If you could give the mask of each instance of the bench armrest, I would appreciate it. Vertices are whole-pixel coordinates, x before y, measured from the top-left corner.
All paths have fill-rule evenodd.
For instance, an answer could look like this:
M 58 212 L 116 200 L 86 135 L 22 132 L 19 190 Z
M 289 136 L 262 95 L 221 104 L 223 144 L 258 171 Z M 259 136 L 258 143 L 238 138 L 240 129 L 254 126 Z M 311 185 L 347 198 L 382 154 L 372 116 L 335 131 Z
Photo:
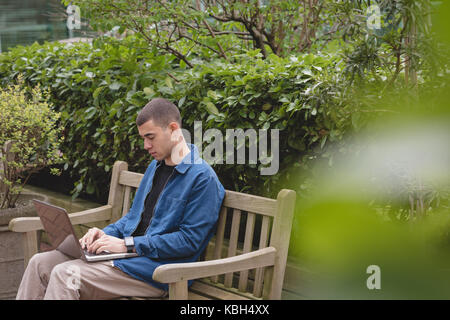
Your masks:
M 109 220 L 111 217 L 112 206 L 110 205 L 103 206 L 78 212 L 69 214 L 70 219 L 73 225 Z M 25 218 L 16 218 L 11 220 L 9 224 L 9 230 L 16 232 L 27 232 L 39 230 L 43 229 L 43 227 L 39 217 L 27 217 Z
M 269 247 L 247 253 L 232 257 L 207 261 L 186 263 L 165 264 L 156 268 L 153 274 L 153 280 L 163 283 L 172 283 L 180 281 L 184 281 L 212 276 L 222 274 L 239 271 L 274 265 L 275 260 L 276 250 L 274 247 Z

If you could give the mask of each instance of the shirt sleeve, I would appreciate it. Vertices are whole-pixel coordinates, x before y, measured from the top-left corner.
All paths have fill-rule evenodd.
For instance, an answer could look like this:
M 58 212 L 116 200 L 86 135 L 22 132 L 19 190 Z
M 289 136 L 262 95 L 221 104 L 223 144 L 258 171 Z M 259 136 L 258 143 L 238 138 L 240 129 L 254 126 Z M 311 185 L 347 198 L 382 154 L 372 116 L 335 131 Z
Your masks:
M 119 238 L 124 238 L 123 231 L 125 227 L 126 223 L 128 219 L 128 214 L 127 214 L 115 222 L 105 227 L 103 230 L 107 235 L 113 236 Z

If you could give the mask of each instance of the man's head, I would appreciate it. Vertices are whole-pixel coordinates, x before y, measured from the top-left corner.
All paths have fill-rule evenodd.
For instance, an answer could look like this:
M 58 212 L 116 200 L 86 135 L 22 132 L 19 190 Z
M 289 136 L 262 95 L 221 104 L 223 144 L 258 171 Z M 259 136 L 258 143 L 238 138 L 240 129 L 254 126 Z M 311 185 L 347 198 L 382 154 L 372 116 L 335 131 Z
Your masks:
M 158 161 L 170 158 L 172 150 L 178 142 L 178 139 L 174 139 L 176 132 L 180 132 L 181 126 L 181 117 L 178 108 L 171 102 L 162 98 L 157 98 L 150 101 L 139 113 L 136 120 L 140 136 L 144 139 L 144 148 Z
M 139 113 L 136 119 L 136 123 L 138 127 L 140 126 L 149 120 L 153 120 L 155 124 L 161 127 L 166 127 L 172 122 L 177 122 L 181 129 L 181 118 L 180 113 L 177 107 L 171 102 L 163 98 L 155 98 L 148 103 Z

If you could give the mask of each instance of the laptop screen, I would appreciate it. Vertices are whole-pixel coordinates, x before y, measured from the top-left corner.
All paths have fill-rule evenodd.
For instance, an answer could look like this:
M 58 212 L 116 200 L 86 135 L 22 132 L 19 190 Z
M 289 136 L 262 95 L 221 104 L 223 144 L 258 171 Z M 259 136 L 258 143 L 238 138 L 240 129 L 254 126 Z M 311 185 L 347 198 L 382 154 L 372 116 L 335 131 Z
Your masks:
M 33 200 L 36 209 L 53 249 L 55 249 L 73 258 L 81 258 L 81 247 L 76 236 L 66 210 L 62 208 L 37 200 Z

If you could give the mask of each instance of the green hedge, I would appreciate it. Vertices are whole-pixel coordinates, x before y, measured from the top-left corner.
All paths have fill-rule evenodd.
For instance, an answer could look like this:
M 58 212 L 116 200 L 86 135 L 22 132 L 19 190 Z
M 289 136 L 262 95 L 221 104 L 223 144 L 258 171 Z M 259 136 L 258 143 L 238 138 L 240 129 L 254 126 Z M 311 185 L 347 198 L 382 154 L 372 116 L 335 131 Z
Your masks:
M 272 196 L 283 186 L 301 190 L 303 186 L 291 179 L 293 170 L 307 172 L 309 161 L 318 157 L 327 157 L 327 145 L 340 140 L 349 131 L 361 126 L 362 119 L 346 97 L 341 62 L 337 55 L 302 55 L 283 59 L 273 55 L 263 61 L 257 50 L 233 57 L 232 62 L 214 61 L 203 64 L 199 62 L 193 70 L 180 67 L 180 62 L 147 48 L 145 44 L 135 37 L 120 41 L 107 39 L 97 39 L 91 44 L 83 43 L 71 44 L 47 43 L 15 48 L 9 52 L 0 55 L 0 80 L 2 85 L 9 83 L 22 73 L 27 82 L 50 90 L 53 103 L 61 114 L 61 124 L 64 128 L 65 143 L 62 150 L 69 160 L 63 167 L 77 180 L 73 190 L 75 197 L 83 192 L 94 194 L 101 199 L 105 199 L 109 177 L 104 172 L 109 172 L 115 160 L 123 160 L 129 162 L 131 170 L 144 171 L 149 161 L 149 156 L 144 150 L 134 121 L 138 111 L 153 97 L 162 96 L 172 101 L 180 107 L 185 127 L 193 134 L 194 121 L 202 121 L 203 132 L 213 127 L 225 133 L 225 129 L 280 129 L 280 166 L 278 175 L 260 176 L 260 164 L 233 165 L 219 164 L 214 166 L 226 188 Z

